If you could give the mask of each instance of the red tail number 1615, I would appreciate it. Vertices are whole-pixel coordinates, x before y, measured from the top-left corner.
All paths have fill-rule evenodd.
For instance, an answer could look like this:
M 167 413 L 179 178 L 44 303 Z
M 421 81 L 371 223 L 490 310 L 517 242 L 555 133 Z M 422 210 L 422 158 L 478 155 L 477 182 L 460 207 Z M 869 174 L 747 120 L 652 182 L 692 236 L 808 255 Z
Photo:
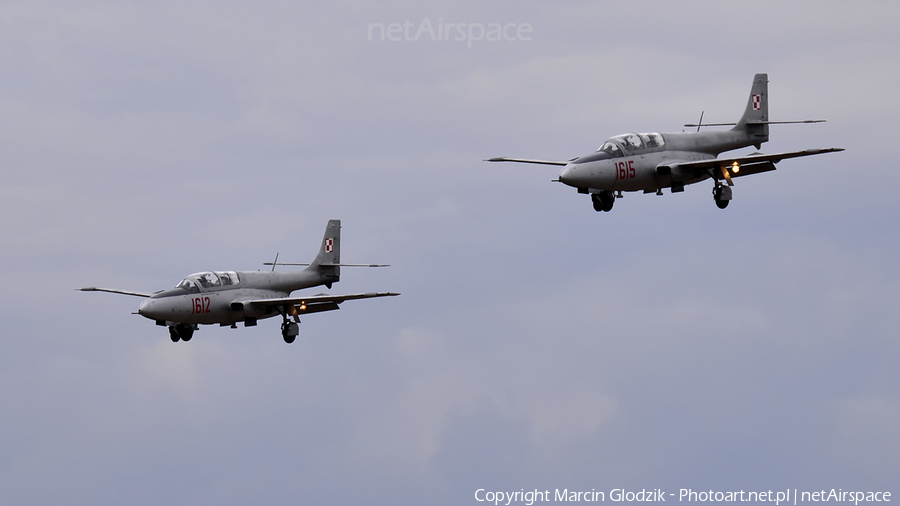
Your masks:
M 636 173 L 633 163 L 633 159 L 628 161 L 616 162 L 616 180 L 623 179 L 630 179 L 635 177 Z

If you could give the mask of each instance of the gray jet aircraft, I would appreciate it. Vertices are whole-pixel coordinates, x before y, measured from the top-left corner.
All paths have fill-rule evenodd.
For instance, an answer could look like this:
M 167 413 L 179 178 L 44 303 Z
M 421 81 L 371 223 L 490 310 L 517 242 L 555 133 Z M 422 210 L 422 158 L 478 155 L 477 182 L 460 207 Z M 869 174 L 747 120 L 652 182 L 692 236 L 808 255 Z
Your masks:
M 677 133 L 629 133 L 610 138 L 594 153 L 564 161 L 553 161 L 500 157 L 487 160 L 493 162 L 516 162 L 563 166 L 557 181 L 576 188 L 579 193 L 590 194 L 594 210 L 608 212 L 624 191 L 662 194 L 662 188 L 671 188 L 671 193 L 683 192 L 685 186 L 712 178 L 714 183 L 713 196 L 718 208 L 725 209 L 732 198 L 733 178 L 775 170 L 775 164 L 784 159 L 841 151 L 842 148 L 811 149 L 771 154 L 755 153 L 743 156 L 716 158 L 723 152 L 751 146 L 761 149 L 761 144 L 768 141 L 769 125 L 792 123 L 817 123 L 825 120 L 783 121 L 769 121 L 767 86 L 767 74 L 755 74 L 744 114 L 737 123 L 702 124 L 702 115 L 699 123 L 684 126 L 697 128 L 697 132 Z M 727 131 L 700 132 L 700 126 L 734 126 Z
M 172 342 L 189 341 L 200 324 L 216 324 L 236 328 L 238 322 L 243 322 L 245 327 L 256 326 L 257 320 L 280 315 L 283 320 L 281 331 L 285 342 L 292 344 L 299 332 L 300 315 L 339 309 L 339 303 L 349 300 L 401 295 L 393 292 L 376 292 L 341 295 L 320 294 L 308 296 L 291 297 L 291 291 L 323 285 L 330 289 L 333 283 L 340 281 L 340 266 L 382 267 L 386 265 L 366 264 L 340 264 L 340 220 L 329 220 L 317 257 L 310 264 L 283 263 L 273 262 L 264 265 L 272 265 L 272 271 L 210 271 L 189 275 L 172 289 L 149 293 L 93 287 L 81 288 L 80 291 L 97 291 L 137 296 L 146 298 L 139 307 L 137 313 L 156 322 L 159 326 L 168 326 Z M 275 265 L 309 265 L 304 271 L 275 271 Z

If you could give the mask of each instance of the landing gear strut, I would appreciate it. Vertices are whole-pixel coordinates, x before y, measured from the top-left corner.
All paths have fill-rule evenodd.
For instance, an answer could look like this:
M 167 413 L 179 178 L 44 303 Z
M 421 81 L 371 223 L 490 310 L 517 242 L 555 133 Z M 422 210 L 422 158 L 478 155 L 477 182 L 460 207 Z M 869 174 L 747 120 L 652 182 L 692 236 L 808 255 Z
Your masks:
M 603 191 L 598 193 L 592 193 L 591 198 L 594 210 L 598 212 L 609 212 L 613 207 L 616 197 L 612 192 L 607 191 Z
M 732 191 L 730 187 L 718 184 L 713 188 L 713 194 L 716 204 L 719 209 L 725 209 L 728 205 L 732 197 Z

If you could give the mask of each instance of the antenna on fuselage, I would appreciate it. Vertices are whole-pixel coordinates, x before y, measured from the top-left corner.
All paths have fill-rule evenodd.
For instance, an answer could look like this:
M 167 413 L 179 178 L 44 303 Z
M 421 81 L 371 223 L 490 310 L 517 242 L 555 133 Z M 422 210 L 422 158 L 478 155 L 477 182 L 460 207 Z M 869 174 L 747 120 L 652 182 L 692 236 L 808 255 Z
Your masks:
M 274 272 L 275 268 L 276 264 L 277 266 L 277 261 L 279 254 L 279 252 L 277 252 L 276 255 L 274 262 L 272 264 L 272 272 Z

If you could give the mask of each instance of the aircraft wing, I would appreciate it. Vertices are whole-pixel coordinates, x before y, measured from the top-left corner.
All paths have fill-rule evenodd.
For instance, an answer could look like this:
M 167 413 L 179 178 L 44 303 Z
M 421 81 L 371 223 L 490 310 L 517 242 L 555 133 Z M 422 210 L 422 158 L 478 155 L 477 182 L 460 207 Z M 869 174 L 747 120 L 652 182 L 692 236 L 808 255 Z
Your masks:
M 678 162 L 670 165 L 681 168 L 692 169 L 710 169 L 731 166 L 736 162 L 740 166 L 767 163 L 777 163 L 784 159 L 802 157 L 833 152 L 843 151 L 843 148 L 819 148 L 798 151 L 770 154 L 754 154 L 745 156 L 724 158 L 687 162 Z M 733 176 L 743 175 L 739 171 Z
M 236 301 L 236 303 L 247 305 L 255 305 L 267 307 L 278 306 L 292 306 L 296 309 L 298 314 L 326 311 L 339 309 L 337 305 L 347 300 L 361 299 L 392 296 L 397 296 L 401 293 L 389 292 L 370 292 L 363 293 L 340 295 L 319 294 L 305 297 L 294 297 L 263 299 Z
M 153 295 L 148 293 L 129 291 L 123 290 L 102 288 L 94 287 L 84 287 L 77 290 L 84 291 L 95 291 L 112 293 L 143 297 L 147 298 Z
M 500 157 L 496 157 L 485 160 L 491 162 L 512 162 L 527 163 L 549 165 L 563 166 L 568 165 L 569 161 L 550 161 L 544 160 L 524 159 L 512 158 Z

